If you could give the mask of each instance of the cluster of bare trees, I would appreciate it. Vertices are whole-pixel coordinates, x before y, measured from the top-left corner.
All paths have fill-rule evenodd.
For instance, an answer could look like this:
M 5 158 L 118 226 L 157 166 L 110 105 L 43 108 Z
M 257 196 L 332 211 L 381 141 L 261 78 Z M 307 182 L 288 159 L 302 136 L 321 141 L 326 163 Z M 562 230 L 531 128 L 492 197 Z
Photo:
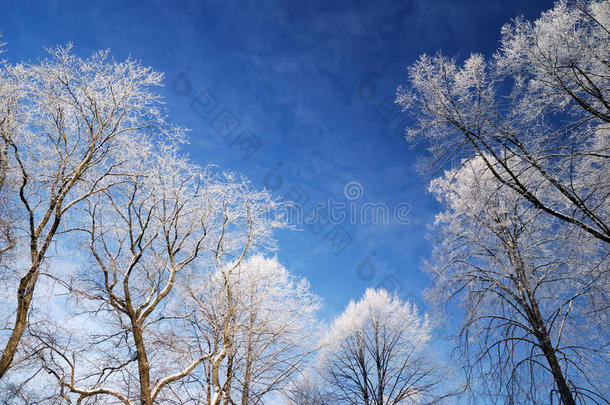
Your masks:
M 302 372 L 284 391 L 290 405 L 333 405 L 338 404 L 369 405 L 434 404 L 453 397 L 452 384 L 444 381 L 450 374 L 444 367 L 442 361 L 436 356 L 430 343 L 432 326 L 427 316 L 420 314 L 415 305 L 383 290 L 368 289 L 360 300 L 350 302 L 344 312 L 334 320 L 322 337 L 319 351 L 314 364 Z
M 306 374 L 313 378 L 312 403 L 394 404 L 436 402 L 437 370 L 424 356 L 430 324 L 416 309 L 383 291 L 368 291 L 360 302 L 351 304 L 322 337 L 315 313 L 320 304 L 306 280 L 294 276 L 275 259 L 264 256 L 275 247 L 272 230 L 286 226 L 283 203 L 236 174 L 194 164 L 181 151 L 185 131 L 168 123 L 154 89 L 161 84 L 162 75 L 132 60 L 114 62 L 102 51 L 85 60 L 72 55 L 70 47 L 51 49 L 49 58 L 35 64 L 3 65 L 1 70 L 0 157 L 0 252 L 2 283 L 0 351 L 0 399 L 3 403 L 94 404 L 261 404 L 269 400 L 308 403 Z
M 272 229 L 285 226 L 280 204 L 266 191 L 256 190 L 241 176 L 193 164 L 180 151 L 184 131 L 167 123 L 154 87 L 161 85 L 162 75 L 132 60 L 113 62 L 104 51 L 85 59 L 77 58 L 68 47 L 53 49 L 49 58 L 35 64 L 3 65 L 0 78 L 1 200 L 2 332 L 0 336 L 0 381 L 3 403 L 151 404 L 156 403 L 260 403 L 262 397 L 282 387 L 312 350 L 309 341 L 318 298 L 311 293 L 307 282 L 293 276 L 275 260 L 261 255 L 273 249 Z
M 301 369 L 316 346 L 316 323 L 314 317 L 318 299 L 310 293 L 308 283 L 304 280 L 295 279 L 276 259 L 270 259 L 257 255 L 250 258 L 241 265 L 234 263 L 218 268 L 203 285 L 194 285 L 189 291 L 196 305 L 197 325 L 208 339 L 203 344 L 219 354 L 205 363 L 204 372 L 207 376 L 205 389 L 213 404 L 228 403 L 252 404 L 263 403 L 263 399 L 267 394 L 282 389 L 290 378 Z M 212 396 L 212 393 L 222 393 L 222 396 Z
M 409 85 L 399 89 L 397 103 L 415 113 L 416 124 L 408 130 L 408 138 L 427 140 L 436 167 L 446 167 L 449 162 L 456 163 L 430 184 L 430 189 L 446 208 L 436 219 L 435 253 L 427 268 L 435 281 L 429 297 L 443 308 L 460 307 L 465 317 L 458 342 L 473 395 L 485 395 L 500 403 L 607 403 L 609 396 L 608 320 L 610 247 L 610 3 L 606 0 L 560 1 L 533 23 L 519 18 L 503 28 L 501 49 L 489 60 L 474 54 L 461 65 L 441 55 L 421 57 L 410 69 Z
M 162 75 L 132 60 L 114 62 L 103 51 L 83 60 L 62 47 L 51 50 L 49 58 L 34 64 L 0 64 L 0 402 L 14 404 L 261 404 L 281 400 L 292 405 L 386 405 L 438 403 L 455 396 L 455 383 L 447 382 L 447 367 L 431 354 L 431 322 L 412 305 L 382 290 L 369 290 L 326 327 L 315 320 L 319 302 L 306 281 L 293 275 L 268 253 L 274 249 L 273 229 L 285 227 L 283 203 L 236 174 L 194 164 L 181 151 L 185 131 L 168 123 L 155 87 L 161 85 Z M 407 138 L 427 140 L 435 168 L 447 169 L 430 182 L 429 190 L 444 206 L 433 227 L 434 252 L 426 267 L 434 282 L 428 298 L 442 309 L 464 318 L 457 339 L 457 359 L 465 370 L 463 400 L 515 404 L 524 403 L 602 404 L 609 401 L 608 317 L 610 254 L 610 8 L 609 0 L 561 1 L 534 22 L 517 19 L 503 28 L 501 47 L 491 60 L 474 54 L 460 65 L 445 56 L 422 56 L 409 70 L 410 84 L 398 90 L 397 102 L 416 116 Z

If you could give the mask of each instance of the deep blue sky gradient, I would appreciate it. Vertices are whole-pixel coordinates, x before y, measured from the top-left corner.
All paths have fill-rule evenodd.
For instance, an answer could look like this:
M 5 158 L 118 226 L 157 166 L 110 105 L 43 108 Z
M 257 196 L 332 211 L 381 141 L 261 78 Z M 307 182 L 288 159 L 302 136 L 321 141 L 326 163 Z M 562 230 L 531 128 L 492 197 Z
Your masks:
M 472 52 L 490 55 L 497 49 L 501 26 L 519 14 L 531 19 L 552 6 L 552 1 L 415 0 L 411 1 L 266 1 L 162 1 L 140 2 L 114 1 L 0 1 L 0 30 L 8 44 L 6 57 L 10 62 L 33 61 L 45 56 L 44 47 L 74 42 L 74 53 L 85 58 L 98 49 L 109 49 L 117 61 L 130 56 L 166 74 L 166 85 L 162 90 L 173 122 L 191 129 L 188 151 L 194 160 L 202 164 L 212 162 L 224 169 L 242 172 L 258 187 L 268 186 L 279 195 L 293 195 L 297 189 L 307 194 L 306 210 L 316 202 L 327 202 L 329 198 L 345 202 L 344 185 L 355 180 L 363 186 L 364 196 L 355 203 L 382 202 L 392 209 L 397 203 L 410 204 L 409 224 L 341 224 L 354 241 L 338 255 L 326 236 L 332 227 L 331 223 L 317 234 L 306 227 L 299 231 L 279 233 L 279 258 L 289 269 L 310 279 L 313 291 L 324 298 L 324 315 L 330 318 L 342 310 L 350 299 L 360 297 L 366 287 L 381 285 L 397 290 L 400 296 L 419 299 L 429 280 L 420 270 L 421 261 L 430 255 L 430 243 L 425 239 L 426 227 L 440 208 L 426 191 L 426 180 L 415 172 L 415 161 L 426 153 L 422 146 L 410 147 L 402 138 L 406 117 L 390 107 L 397 86 L 405 81 L 407 68 L 420 54 L 441 51 L 462 60 Z M 225 140 L 210 124 L 224 110 L 240 121 L 235 133 Z M 248 129 L 262 145 L 248 160 L 234 139 Z M 217 101 L 215 109 L 203 116 L 192 109 L 191 102 L 203 92 Z M 358 277 L 358 266 L 365 277 Z

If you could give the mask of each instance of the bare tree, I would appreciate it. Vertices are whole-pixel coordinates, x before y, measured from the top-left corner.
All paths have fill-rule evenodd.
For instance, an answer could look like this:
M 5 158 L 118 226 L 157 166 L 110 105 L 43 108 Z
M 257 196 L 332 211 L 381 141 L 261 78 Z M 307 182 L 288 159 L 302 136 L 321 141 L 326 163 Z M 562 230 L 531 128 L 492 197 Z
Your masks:
M 608 341 L 603 329 L 607 328 L 609 255 L 605 243 L 589 234 L 536 210 L 515 191 L 499 182 L 482 158 L 476 157 L 432 182 L 430 189 L 447 208 L 437 216 L 438 240 L 428 270 L 434 278 L 434 287 L 429 298 L 447 309 L 457 307 L 465 313 L 459 344 L 469 375 L 480 378 L 472 383 L 483 387 L 493 399 L 503 398 L 510 403 L 551 403 L 557 395 L 563 404 L 588 403 L 605 403 L 607 399 Z M 514 159 L 508 162 L 515 172 L 522 163 Z M 537 182 L 536 173 L 532 173 L 526 181 Z M 502 167 L 497 163 L 493 169 L 504 175 Z
M 73 343 L 75 333 L 71 332 L 63 342 L 48 344 L 43 360 L 45 369 L 56 377 L 61 387 L 80 401 L 93 403 L 109 396 L 123 403 L 138 402 L 145 405 L 169 401 L 176 403 L 188 402 L 191 398 L 171 386 L 189 383 L 192 373 L 205 359 L 212 359 L 212 352 L 201 352 L 189 331 L 189 306 L 184 300 L 182 287 L 189 280 L 203 280 L 205 266 L 221 251 L 229 256 L 239 244 L 245 255 L 249 248 L 266 245 L 273 227 L 282 223 L 274 219 L 274 209 L 277 205 L 267 193 L 252 190 L 245 181 L 230 174 L 214 175 L 211 169 L 203 171 L 177 155 L 175 148 L 165 148 L 154 158 L 148 158 L 131 170 L 128 178 L 110 192 L 101 193 L 88 201 L 87 214 L 90 222 L 82 228 L 89 236 L 88 246 L 97 272 L 86 271 L 64 285 L 80 299 L 80 306 L 100 326 L 81 347 Z
M 235 372 L 233 378 L 236 383 L 232 384 L 241 399 L 241 405 L 253 405 L 263 403 L 265 396 L 283 387 L 290 378 L 304 365 L 308 355 L 315 351 L 315 341 L 311 338 L 315 336 L 316 322 L 314 318 L 319 299 L 309 291 L 309 283 L 304 279 L 298 279 L 290 274 L 276 259 L 266 259 L 261 256 L 253 256 L 246 261 L 237 274 L 237 286 L 240 291 L 240 312 L 238 318 L 238 330 L 234 340 L 235 354 L 233 360 Z
M 465 321 L 460 344 L 468 369 L 478 368 L 483 373 L 491 394 L 511 402 L 545 402 L 558 394 L 564 404 L 589 401 L 605 402 L 607 359 L 608 261 L 610 237 L 610 103 L 610 4 L 607 0 L 561 1 L 534 22 L 517 19 L 502 29 L 502 46 L 492 60 L 473 54 L 459 67 L 454 60 L 441 56 L 423 56 L 409 70 L 410 86 L 399 88 L 397 102 L 417 115 L 417 124 L 406 132 L 409 139 L 427 139 L 436 164 L 441 167 L 452 160 L 458 166 L 430 184 L 432 190 L 448 209 L 437 217 L 438 243 L 429 270 L 436 280 L 432 297 L 446 305 L 464 298 Z
M 610 221 L 608 208 L 610 192 L 610 153 L 608 138 L 610 118 L 610 4 L 607 0 L 560 2 L 533 23 L 518 19 L 502 29 L 502 46 L 497 55 L 489 62 L 480 55 L 472 55 L 459 67 L 454 60 L 439 55 L 432 57 L 424 55 L 409 69 L 410 85 L 399 88 L 397 102 L 406 110 L 412 110 L 419 123 L 407 131 L 409 139 L 423 138 L 430 141 L 430 150 L 441 165 L 450 160 L 459 161 L 474 154 L 480 157 L 499 182 L 517 192 L 535 208 L 581 229 L 603 242 L 610 243 Z M 523 163 L 515 169 L 508 162 L 516 158 Z M 538 182 L 530 184 L 525 180 L 534 172 Z
M 339 403 L 331 388 L 321 380 L 314 366 L 309 368 L 301 369 L 299 376 L 291 381 L 282 391 L 286 403 L 290 405 L 330 405 Z
M 242 292 L 234 279 L 249 251 L 264 250 L 274 247 L 274 242 L 269 238 L 272 227 L 286 226 L 281 217 L 268 214 L 281 206 L 277 203 L 270 204 L 268 192 L 246 193 L 245 184 L 235 184 L 234 193 L 242 197 L 239 201 L 222 200 L 222 210 L 223 220 L 220 226 L 220 237 L 212 250 L 216 272 L 210 281 L 212 295 L 208 296 L 210 307 L 206 308 L 203 300 L 191 292 L 190 296 L 194 299 L 201 314 L 209 316 L 202 321 L 208 322 L 212 335 L 205 338 L 214 342 L 214 354 L 209 364 L 209 373 L 211 388 L 210 404 L 219 405 L 223 399 L 227 404 L 233 402 L 231 398 L 233 375 L 233 363 L 235 356 L 235 336 L 238 326 L 236 321 L 242 314 L 243 308 L 239 306 Z M 222 382 L 222 372 L 225 359 L 227 362 L 225 374 L 226 378 Z M 234 233 L 239 228 L 248 229 L 245 233 Z M 220 290 L 215 289 L 220 286 Z
M 7 65 L 3 67 L 2 82 L 8 81 L 13 89 L 7 104 L 3 98 L 2 109 L 11 108 L 10 115 L 2 115 L 2 152 L 5 159 L 3 175 L 15 186 L 8 199 L 16 219 L 14 237 L 29 263 L 25 272 L 20 274 L 17 265 L 12 266 L 11 272 L 18 274 L 16 282 L 9 285 L 15 295 L 14 319 L 2 344 L 2 354 L 0 358 L 0 379 L 5 374 L 13 362 L 28 322 L 28 315 L 42 266 L 49 250 L 59 233 L 71 229 L 73 223 L 71 215 L 75 208 L 91 196 L 109 190 L 116 182 L 126 163 L 145 154 L 151 133 L 179 134 L 178 130 L 168 127 L 157 107 L 158 97 L 148 89 L 161 83 L 162 75 L 129 60 L 121 63 L 108 61 L 106 52 L 100 52 L 87 59 L 81 59 L 71 55 L 69 47 L 50 50 L 51 58 L 36 64 Z
M 199 170 L 176 156 L 174 149 L 167 149 L 159 154 L 132 165 L 129 176 L 111 190 L 101 193 L 87 201 L 86 215 L 80 229 L 87 234 L 86 248 L 90 251 L 93 267 L 60 281 L 77 300 L 74 304 L 78 316 L 96 325 L 95 331 L 63 330 L 55 340 L 41 335 L 41 340 L 46 349 L 42 359 L 45 370 L 57 378 L 62 394 L 68 398 L 73 394 L 79 402 L 97 401 L 99 396 L 111 396 L 124 403 L 153 404 L 167 385 L 184 377 L 202 361 L 201 357 L 191 356 L 166 320 L 165 302 L 170 299 L 176 277 L 191 265 L 203 248 L 210 209 L 205 203 L 206 196 L 201 187 L 202 178 Z M 152 359 L 163 356 L 168 363 L 155 364 Z M 172 314 L 179 319 L 182 313 Z
M 217 354 L 209 363 L 208 370 L 210 377 L 211 404 L 220 404 L 223 397 L 225 403 L 258 404 L 269 394 L 282 388 L 304 363 L 313 350 L 312 337 L 316 324 L 313 315 L 317 307 L 317 298 L 309 292 L 309 284 L 303 279 L 296 279 L 274 259 L 267 259 L 259 255 L 253 255 L 236 267 L 234 263 L 228 266 L 223 266 L 210 276 L 210 281 L 190 291 L 197 305 L 197 324 L 201 326 L 201 332 Z
M 430 337 L 430 324 L 427 317 L 419 315 L 416 307 L 409 302 L 405 302 L 383 290 L 368 289 L 360 301 L 350 303 L 344 312 L 333 323 L 325 339 L 318 366 L 321 374 L 334 390 L 340 404 L 384 405 L 418 403 L 437 403 L 443 396 L 438 388 L 442 378 L 437 367 L 425 351 Z

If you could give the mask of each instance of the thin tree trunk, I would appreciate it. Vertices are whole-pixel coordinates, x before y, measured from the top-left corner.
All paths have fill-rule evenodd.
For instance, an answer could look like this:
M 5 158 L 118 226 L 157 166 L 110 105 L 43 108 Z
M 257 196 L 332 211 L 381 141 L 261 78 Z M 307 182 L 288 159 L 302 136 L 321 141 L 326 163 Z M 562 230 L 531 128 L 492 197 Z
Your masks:
M 6 374 L 12 363 L 19 346 L 20 341 L 27 324 L 27 318 L 39 272 L 39 263 L 36 261 L 31 267 L 27 274 L 21 278 L 17 294 L 17 307 L 15 323 L 11 332 L 9 339 L 6 344 L 0 359 L 0 379 Z
M 226 356 L 226 347 L 222 347 L 220 353 L 213 359 L 211 367 L 212 367 L 211 374 L 211 381 L 213 389 L 213 395 L 211 405 L 220 405 L 222 397 L 222 386 L 220 385 L 219 372 L 220 366 L 222 362 Z
M 529 321 L 534 331 L 535 336 L 538 341 L 549 366 L 564 405 L 577 405 L 567 384 L 556 355 L 556 351 L 551 344 L 549 333 L 541 313 L 537 300 L 531 287 L 525 271 L 525 267 L 518 251 L 509 245 L 516 271 L 520 280 L 520 284 L 518 287 L 521 291 L 523 301 L 529 302 L 529 305 L 525 305 L 525 310 L 529 317 Z
M 249 379 L 249 373 L 250 369 L 249 365 L 246 365 L 246 370 L 242 392 L 241 403 L 243 405 L 247 405 L 248 403 L 250 386 L 249 382 L 248 377 Z
M 364 342 L 362 342 L 362 347 L 359 348 L 360 352 L 359 353 L 359 361 L 362 373 L 362 379 L 363 379 L 362 383 L 363 387 L 362 386 L 363 401 L 364 405 L 369 405 L 370 402 L 368 388 L 368 373 L 367 371 L 364 350 Z
M 231 331 L 231 321 L 233 318 L 233 293 L 230 279 L 225 275 L 225 280 L 227 288 L 227 304 L 228 308 L 223 321 L 223 330 L 222 335 L 223 339 L 221 351 L 212 362 L 212 383 L 214 391 L 214 397 L 213 395 L 212 405 L 220 405 L 223 397 L 223 389 L 220 384 L 219 375 L 219 371 L 221 364 L 224 359 L 232 350 Z
M 562 403 L 565 405 L 577 405 L 570 390 L 567 384 L 556 355 L 556 351 L 551 343 L 549 334 L 539 309 L 536 299 L 532 295 L 530 297 L 533 313 L 536 323 L 536 337 L 539 343 L 549 365 L 556 384 L 561 397 Z
M 226 378 L 224 394 L 225 399 L 224 404 L 227 405 L 231 405 L 230 395 L 231 391 L 232 378 L 233 368 L 233 362 L 234 354 L 232 353 L 228 355 L 227 364 Z
M 243 405 L 248 405 L 249 398 L 250 384 L 252 369 L 252 359 L 253 345 L 252 336 L 254 327 L 255 319 L 255 311 L 251 307 L 249 321 L 248 340 L 246 353 L 245 358 L 244 382 L 243 383 L 241 403 Z

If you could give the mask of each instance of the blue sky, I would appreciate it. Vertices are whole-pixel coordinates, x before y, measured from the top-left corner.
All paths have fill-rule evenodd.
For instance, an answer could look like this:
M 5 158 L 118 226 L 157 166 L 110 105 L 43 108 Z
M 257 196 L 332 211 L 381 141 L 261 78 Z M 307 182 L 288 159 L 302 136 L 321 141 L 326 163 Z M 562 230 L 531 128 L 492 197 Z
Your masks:
M 406 69 L 420 54 L 441 51 L 462 60 L 473 51 L 489 55 L 497 48 L 501 25 L 520 14 L 532 19 L 552 6 L 552 1 L 467 1 L 431 0 L 358 2 L 258 1 L 154 1 L 148 2 L 0 1 L 0 30 L 8 44 L 6 57 L 10 62 L 33 61 L 45 56 L 44 48 L 73 41 L 75 54 L 84 57 L 99 49 L 109 49 L 117 61 L 130 56 L 166 74 L 166 86 L 162 89 L 172 121 L 191 129 L 188 153 L 201 165 L 211 161 L 224 169 L 242 172 L 257 186 L 271 188 L 278 196 L 303 196 L 306 211 L 319 202 L 352 202 L 359 208 L 366 202 L 385 203 L 391 210 L 399 204 L 405 209 L 408 224 L 342 223 L 341 228 L 352 242 L 339 252 L 332 242 L 334 223 L 322 228 L 278 233 L 280 261 L 293 271 L 310 279 L 313 291 L 324 299 L 324 316 L 331 317 L 340 312 L 351 298 L 359 298 L 367 287 L 381 285 L 395 290 L 403 297 L 421 299 L 420 293 L 430 282 L 420 270 L 422 259 L 430 255 L 430 244 L 425 240 L 426 226 L 440 208 L 426 191 L 426 179 L 415 171 L 416 160 L 426 154 L 422 146 L 412 147 L 401 136 L 409 117 L 391 108 L 395 88 L 406 79 Z M 364 193 L 360 199 L 348 200 L 344 194 L 345 184 L 357 181 Z M 259 148 L 244 150 L 246 140 Z

